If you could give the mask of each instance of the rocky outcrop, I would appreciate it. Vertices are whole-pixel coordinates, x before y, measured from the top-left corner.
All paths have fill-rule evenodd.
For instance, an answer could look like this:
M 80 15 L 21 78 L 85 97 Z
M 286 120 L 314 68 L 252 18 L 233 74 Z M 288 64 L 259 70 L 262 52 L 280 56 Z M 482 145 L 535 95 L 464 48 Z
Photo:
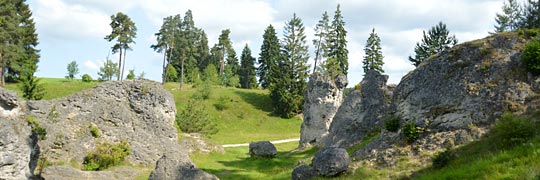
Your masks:
M 292 179 L 295 180 L 307 180 L 312 179 L 317 177 L 317 173 L 313 167 L 307 165 L 303 165 L 294 169 L 292 173 Z
M 319 145 L 327 134 L 335 114 L 343 101 L 343 90 L 348 84 L 346 75 L 339 75 L 334 77 L 318 74 L 313 74 L 309 79 L 308 86 L 305 95 L 305 101 L 303 110 L 304 120 L 301 127 L 300 143 L 300 147 L 303 147 L 313 145 Z
M 271 142 L 267 141 L 258 141 L 260 142 L 255 142 L 249 143 L 249 153 L 251 157 L 261 157 L 272 158 L 276 156 L 277 154 L 277 150 L 276 148 Z
M 312 161 L 312 165 L 318 175 L 326 177 L 330 177 L 338 175 L 343 172 L 346 171 L 351 161 L 349 155 L 345 149 L 341 148 L 326 148 L 317 152 L 314 157 Z
M 22 102 L 17 98 L 16 93 L 0 88 L 0 179 L 30 179 L 34 178 L 34 172 L 39 156 L 39 148 L 37 144 L 37 135 L 33 133 L 31 128 L 21 115 L 21 106 Z
M 355 90 L 349 94 L 338 110 L 334 118 L 330 127 L 329 134 L 324 140 L 324 147 L 347 147 L 359 142 L 369 132 L 379 125 L 382 118 L 389 104 L 390 96 L 391 94 L 387 88 L 386 84 L 388 77 L 387 75 L 382 75 L 376 71 L 368 71 L 364 78 L 360 84 L 360 90 Z
M 196 168 L 190 161 L 186 161 L 174 154 L 165 155 L 159 159 L 156 163 L 156 167 L 152 172 L 148 180 L 181 180 L 188 179 L 193 180 L 197 179 L 204 180 L 219 180 L 216 176 L 205 172 Z

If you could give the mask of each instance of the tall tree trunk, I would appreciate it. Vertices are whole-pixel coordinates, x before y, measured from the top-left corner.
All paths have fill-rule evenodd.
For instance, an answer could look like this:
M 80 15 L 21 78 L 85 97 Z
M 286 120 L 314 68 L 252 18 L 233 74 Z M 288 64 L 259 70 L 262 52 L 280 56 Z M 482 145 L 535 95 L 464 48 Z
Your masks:
M 172 36 L 171 42 L 171 46 L 169 50 L 169 57 L 167 65 L 168 66 L 172 60 L 172 56 L 174 47 L 174 35 L 175 31 L 172 31 L 172 35 L 171 38 Z M 166 78 L 168 71 L 167 67 L 166 66 L 164 71 L 165 73 L 164 77 L 166 80 Z M 165 84 L 165 79 L 164 82 Z
M 123 60 L 122 64 L 123 62 L 122 67 L 121 76 L 121 80 L 123 80 L 124 71 L 125 65 L 125 60 L 126 62 L 125 58 L 127 53 L 127 48 L 124 48 Z
M 122 62 L 122 48 L 120 48 L 119 60 L 118 67 L 117 77 L 117 81 L 120 81 L 121 79 L 120 80 L 121 76 Z
M 220 70 L 219 74 L 220 76 L 223 75 L 225 65 L 224 60 L 225 62 L 224 57 L 225 53 L 225 49 L 223 46 L 222 51 L 220 65 Z
M 184 88 L 183 87 L 184 77 L 184 65 L 185 53 L 184 49 L 182 49 L 181 60 L 181 72 L 180 85 L 180 89 Z
M 317 66 L 317 62 L 319 58 L 320 54 L 320 49 L 322 42 L 321 44 L 322 37 L 319 37 L 319 40 L 316 52 L 316 55 L 314 61 L 314 66 L 312 74 L 313 72 L 314 74 Z
M 0 86 L 4 87 L 5 85 L 5 79 L 4 74 L 5 76 L 5 71 L 6 65 L 4 57 L 2 52 L 0 52 L 0 60 L 1 64 L 0 75 Z
M 162 68 L 163 66 L 162 79 L 162 84 L 165 84 L 166 80 L 167 69 L 166 64 L 166 60 L 167 52 L 166 54 L 167 46 L 165 46 L 165 51 L 162 53 L 164 53 L 163 56 L 163 63 Z

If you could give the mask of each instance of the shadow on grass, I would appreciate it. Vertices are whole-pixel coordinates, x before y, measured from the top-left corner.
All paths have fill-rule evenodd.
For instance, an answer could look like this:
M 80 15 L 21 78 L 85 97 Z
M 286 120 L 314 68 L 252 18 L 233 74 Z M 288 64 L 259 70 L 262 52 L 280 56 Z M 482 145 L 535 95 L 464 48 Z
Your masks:
M 279 152 L 275 158 L 269 158 L 251 157 L 239 158 L 235 160 L 231 161 L 217 161 L 225 166 L 241 170 L 212 170 L 208 169 L 207 171 L 215 174 L 223 179 L 258 179 L 262 178 L 267 179 L 291 179 L 290 175 L 295 166 L 297 165 L 298 161 L 313 156 L 317 152 L 318 148 L 312 148 L 312 149 L 299 152 Z M 256 174 L 249 172 L 258 172 Z M 264 177 L 259 177 L 262 175 Z M 248 175 L 252 174 L 252 176 Z
M 252 105 L 257 109 L 260 110 L 267 112 L 273 115 L 272 111 L 273 109 L 271 100 L 269 96 L 270 95 L 252 92 L 248 92 L 236 90 L 237 91 L 233 91 L 238 95 L 246 102 Z

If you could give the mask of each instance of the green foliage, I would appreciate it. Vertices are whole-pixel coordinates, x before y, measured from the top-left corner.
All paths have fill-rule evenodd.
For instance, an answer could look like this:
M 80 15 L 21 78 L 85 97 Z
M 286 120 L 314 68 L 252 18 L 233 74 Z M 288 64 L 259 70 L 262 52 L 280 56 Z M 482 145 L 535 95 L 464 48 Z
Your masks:
M 449 31 L 444 23 L 440 22 L 436 26 L 432 27 L 427 34 L 423 30 L 423 38 L 420 43 L 417 43 L 414 50 L 415 54 L 414 58 L 409 55 L 409 61 L 411 61 L 415 66 L 419 66 L 423 61 L 436 54 L 452 47 L 458 42 L 454 35 L 450 36 Z
M 32 100 L 40 100 L 44 97 L 45 93 L 45 91 L 42 84 L 40 83 L 40 79 L 37 78 L 31 73 L 28 72 L 23 74 L 21 81 L 20 87 L 19 87 L 22 92 L 25 99 Z
M 170 64 L 168 66 L 167 64 L 166 75 L 166 82 L 177 82 L 179 77 L 178 78 L 178 74 L 175 68 Z
M 448 163 L 452 160 L 453 156 L 451 151 L 447 149 L 447 150 L 437 153 L 432 159 L 432 167 L 438 169 L 439 169 L 448 165 Z
M 400 122 L 399 117 L 395 116 L 391 116 L 390 118 L 386 120 L 384 126 L 385 124 L 385 129 L 388 131 L 393 132 L 397 132 L 399 130 L 400 126 Z
M 84 165 L 83 169 L 87 171 L 97 171 L 106 169 L 110 167 L 118 165 L 123 162 L 125 158 L 129 155 L 131 150 L 128 141 L 123 140 L 116 144 L 112 144 L 105 142 L 96 144 L 96 148 L 93 152 L 89 152 L 86 157 L 84 157 L 83 165 Z
M 97 138 L 101 137 L 100 136 L 99 129 L 96 125 L 92 124 L 89 126 L 89 128 L 90 132 L 92 136 L 92 137 Z
M 412 122 L 409 122 L 405 124 L 402 129 L 403 134 L 407 142 L 410 143 L 414 142 L 415 140 L 419 138 L 420 132 L 417 126 Z
M 333 20 L 331 24 L 331 28 L 328 41 L 329 41 L 328 57 L 335 60 L 338 68 L 337 71 L 338 73 L 348 75 L 348 56 L 347 43 L 346 36 L 347 32 L 345 29 L 345 23 L 342 16 L 339 3 L 335 11 Z
M 211 86 L 207 83 L 200 83 L 196 85 L 197 92 L 193 94 L 192 99 L 201 100 L 205 100 L 209 99 L 212 92 L 212 90 Z
M 144 79 L 146 74 L 144 71 L 140 71 L 142 72 L 138 75 L 137 79 Z
M 540 41 L 536 40 L 533 40 L 527 44 L 524 51 L 523 52 L 522 56 L 523 64 L 528 71 L 536 75 L 540 74 Z
M 254 64 L 255 62 L 255 58 L 251 56 L 251 51 L 248 46 L 247 44 L 246 44 L 242 52 L 241 57 L 241 66 L 239 72 L 239 79 L 240 87 L 242 88 L 249 89 L 256 88 L 257 86 L 256 73 Z
M 75 76 L 79 73 L 78 64 L 75 62 L 77 61 L 73 61 L 69 63 L 68 62 L 67 69 L 68 72 L 66 78 L 71 80 L 74 79 Z
M 384 56 L 382 54 L 380 43 L 380 39 L 376 33 L 375 32 L 375 28 L 373 28 L 367 41 L 366 45 L 364 49 L 365 53 L 365 55 L 363 59 L 363 67 L 364 73 L 366 73 L 371 70 L 374 70 L 380 73 L 384 73 L 383 66 L 384 62 L 383 60 Z
M 332 31 L 332 27 L 330 26 L 330 22 L 328 13 L 325 11 L 322 16 L 321 18 L 316 25 L 314 29 L 315 33 L 315 39 L 313 40 L 313 44 L 315 49 L 314 68 L 313 72 L 319 72 L 324 73 L 326 72 L 324 64 L 325 64 L 324 59 L 328 57 L 329 54 L 330 38 Z M 322 63 L 318 65 L 317 64 L 318 62 Z
M 45 128 L 41 127 L 39 121 L 33 117 L 32 116 L 28 116 L 27 115 L 26 120 L 31 127 L 32 127 L 32 131 L 36 132 L 37 135 L 40 140 L 45 140 L 46 138 L 47 132 Z
M 221 83 L 223 86 L 230 87 L 239 87 L 240 85 L 239 79 L 238 75 L 235 74 L 232 69 L 234 67 L 232 66 L 227 65 L 226 67 L 225 65 L 225 71 L 222 75 L 221 78 Z
M 510 31 L 518 29 L 522 12 L 520 5 L 519 5 L 517 0 L 508 0 L 506 1 L 505 1 L 502 7 L 502 14 L 497 13 L 495 18 L 497 25 L 493 26 L 495 27 L 495 32 L 499 32 Z
M 84 74 L 83 76 L 82 74 L 82 82 L 92 82 L 93 81 L 92 77 L 88 74 Z
M 51 109 L 47 115 L 47 119 L 54 123 L 58 122 L 58 119 L 60 115 L 57 111 L 56 109 L 56 105 L 53 105 L 51 108 Z
M 110 81 L 115 76 L 119 76 L 118 65 L 118 64 L 113 62 L 109 59 L 104 62 L 103 66 L 101 66 L 99 71 L 98 74 L 99 78 L 97 78 L 101 81 Z
M 504 146 L 508 147 L 509 146 L 513 146 L 522 143 L 526 142 L 534 136 L 538 125 L 529 119 L 524 117 L 520 117 L 510 113 L 504 113 L 497 123 L 493 129 L 493 136 L 500 140 L 499 142 Z
M 134 69 L 130 70 L 129 71 L 129 72 L 126 78 L 128 80 L 134 80 L 135 78 L 135 76 Z
M 217 71 L 217 70 L 214 64 L 210 64 L 204 69 L 203 78 L 204 83 L 211 85 L 218 85 L 219 83 L 219 77 Z
M 219 111 L 227 110 L 229 108 L 229 104 L 227 104 L 233 100 L 231 99 L 230 98 L 225 96 L 221 96 L 218 101 L 218 103 L 214 104 L 215 108 Z
M 257 69 L 257 74 L 259 78 L 259 83 L 263 89 L 267 89 L 270 84 L 270 78 L 272 77 L 271 72 L 271 68 L 278 65 L 280 57 L 280 44 L 274 28 L 271 24 L 265 30 L 263 36 L 263 40 L 260 51 L 258 63 L 259 65 Z
M 132 49 L 130 45 L 136 42 L 134 40 L 136 37 L 137 28 L 131 18 L 122 12 L 118 12 L 117 14 L 111 16 L 111 21 L 110 25 L 112 30 L 111 34 L 107 35 L 104 39 L 110 42 L 115 39 L 117 40 L 117 43 L 112 46 L 112 52 L 115 53 L 120 52 L 119 58 L 118 71 L 117 77 L 119 81 L 123 76 L 124 69 L 123 68 L 125 64 L 125 55 L 127 51 Z M 124 54 L 124 56 L 121 55 Z M 122 69 L 119 68 L 122 67 Z
M 527 0 L 523 5 L 522 7 L 522 11 L 519 24 L 521 29 L 527 29 L 540 28 L 540 18 L 538 14 L 540 11 L 540 3 L 539 1 L 531 0 Z
M 199 133 L 206 136 L 210 136 L 217 133 L 218 131 L 216 124 L 213 122 L 206 111 L 205 107 L 201 105 L 195 99 L 189 99 L 187 105 L 187 107 L 177 114 L 176 119 L 176 125 L 181 132 L 188 133 Z
M 361 90 L 361 84 L 359 83 L 360 84 L 356 84 L 354 87 L 355 90 Z

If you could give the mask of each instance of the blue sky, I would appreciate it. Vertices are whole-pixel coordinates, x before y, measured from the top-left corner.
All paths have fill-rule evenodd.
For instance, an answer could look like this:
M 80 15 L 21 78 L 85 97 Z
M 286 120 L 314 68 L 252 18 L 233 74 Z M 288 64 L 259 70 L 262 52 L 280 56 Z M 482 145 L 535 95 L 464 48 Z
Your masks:
M 258 57 L 264 29 L 271 23 L 277 30 L 279 38 L 282 38 L 282 31 L 285 21 L 289 20 L 295 12 L 303 21 L 305 26 L 311 53 L 313 54 L 313 28 L 325 10 L 332 17 L 337 4 L 341 4 L 343 16 L 346 23 L 350 67 L 349 72 L 349 86 L 359 83 L 363 76 L 361 61 L 364 54 L 363 50 L 371 29 L 375 28 L 381 40 L 385 73 L 390 76 L 389 83 L 398 83 L 402 77 L 414 68 L 408 60 L 408 56 L 413 54 L 414 45 L 421 40 L 423 30 L 427 30 L 440 21 L 444 22 L 453 34 L 462 42 L 485 37 L 493 30 L 495 13 L 500 11 L 504 0 L 417 0 L 413 1 L 393 0 L 371 1 L 367 0 L 198 0 L 29 0 L 28 2 L 33 12 L 40 43 L 37 48 L 41 50 L 41 55 L 37 77 L 64 77 L 67 72 L 66 67 L 69 62 L 76 61 L 79 65 L 80 75 L 87 73 L 96 79 L 99 67 L 108 55 L 117 62 L 118 54 L 108 54 L 113 43 L 103 39 L 110 31 L 110 15 L 120 12 L 128 14 L 135 23 L 138 29 L 136 41 L 132 51 L 128 51 L 126 59 L 126 71 L 134 68 L 137 75 L 144 71 L 148 79 L 160 81 L 161 73 L 162 54 L 154 52 L 150 47 L 155 41 L 154 33 L 158 31 L 164 17 L 177 14 L 183 15 L 188 9 L 192 9 L 196 26 L 204 29 L 208 35 L 210 48 L 216 41 L 222 29 L 231 29 L 231 39 L 238 55 L 246 43 L 251 48 L 253 56 Z

